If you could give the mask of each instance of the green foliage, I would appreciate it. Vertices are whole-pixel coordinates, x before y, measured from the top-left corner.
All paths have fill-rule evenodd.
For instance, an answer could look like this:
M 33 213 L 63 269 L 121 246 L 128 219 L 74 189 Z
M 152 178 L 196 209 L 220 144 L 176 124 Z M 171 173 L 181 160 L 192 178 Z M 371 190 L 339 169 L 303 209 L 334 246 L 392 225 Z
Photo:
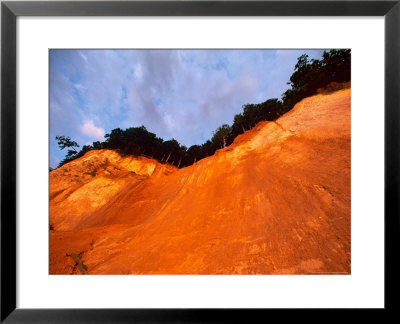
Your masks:
M 298 62 L 295 66 L 295 70 L 288 83 L 291 87 L 282 96 L 283 104 L 288 112 L 292 107 L 298 102 L 304 98 L 316 94 L 318 89 L 325 87 L 332 82 L 340 82 L 349 81 L 351 77 L 351 50 L 346 50 L 335 49 L 328 51 L 324 51 L 322 60 L 309 60 L 307 55 L 303 55 L 298 58 Z
M 124 130 L 117 128 L 106 134 L 104 142 L 95 142 L 91 145 L 84 145 L 79 153 L 74 148 L 80 146 L 68 137 L 62 136 L 56 136 L 60 149 L 69 148 L 65 158 L 59 165 L 60 166 L 82 156 L 90 150 L 113 149 L 124 155 L 143 156 L 153 158 L 162 163 L 166 163 L 181 167 L 185 167 L 214 154 L 217 149 L 223 148 L 231 144 L 237 136 L 252 128 L 261 121 L 274 121 L 293 108 L 296 103 L 306 97 L 316 94 L 318 89 L 325 87 L 332 82 L 340 82 L 349 81 L 351 76 L 351 50 L 334 49 L 329 51 L 325 51 L 321 60 L 309 59 L 306 54 L 301 55 L 298 59 L 288 84 L 292 87 L 282 94 L 282 101 L 276 98 L 270 99 L 258 104 L 246 104 L 242 106 L 242 113 L 235 115 L 232 126 L 225 124 L 217 128 L 214 132 L 212 138 L 201 145 L 194 145 L 188 148 L 182 146 L 174 139 L 165 141 L 147 130 L 145 126 L 133 127 Z
M 186 152 L 184 163 L 185 166 L 193 164 L 199 159 L 201 151 L 201 146 L 199 145 L 194 145 L 190 147 L 189 148 Z
M 100 147 L 117 150 L 121 153 L 127 155 L 133 155 L 137 156 L 140 155 L 152 157 L 158 157 L 160 154 L 160 145 L 162 144 L 163 140 L 155 136 L 155 134 L 148 131 L 144 125 L 139 127 L 134 127 L 123 130 L 119 128 L 112 130 L 110 134 L 105 134 L 106 141 L 101 145 L 96 145 Z
M 64 148 L 71 147 L 75 152 L 77 151 L 73 148 L 75 147 L 79 147 L 79 145 L 74 141 L 72 141 L 70 137 L 62 136 L 56 136 L 56 141 L 57 139 L 59 147 L 62 151 Z
M 227 141 L 232 131 L 232 130 L 231 126 L 224 124 L 223 125 L 217 128 L 217 129 L 213 134 L 213 136 L 211 140 L 213 144 L 217 147 L 221 148 L 225 148 L 227 145 Z
M 99 150 L 104 148 L 103 145 L 103 143 L 99 141 L 95 141 L 97 142 L 93 142 L 92 145 L 92 149 Z
M 60 162 L 59 166 L 63 165 L 64 164 L 77 158 L 78 156 L 78 151 L 74 147 L 78 148 L 79 146 L 76 141 L 72 141 L 70 137 L 62 136 L 56 136 L 57 143 L 60 149 L 62 150 L 66 148 L 68 148 L 66 156 L 64 160 Z

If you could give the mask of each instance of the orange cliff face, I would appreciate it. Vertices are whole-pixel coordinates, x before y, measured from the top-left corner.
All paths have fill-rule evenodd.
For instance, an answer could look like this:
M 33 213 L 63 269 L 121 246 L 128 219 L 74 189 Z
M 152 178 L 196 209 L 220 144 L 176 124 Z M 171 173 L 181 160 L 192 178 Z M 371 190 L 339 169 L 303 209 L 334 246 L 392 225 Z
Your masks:
M 122 157 L 115 152 L 106 150 L 89 152 L 84 156 L 50 173 L 50 252 L 50 274 L 326 274 L 351 274 L 350 236 L 351 114 L 350 106 L 351 90 L 346 89 L 328 94 L 321 94 L 302 100 L 289 112 L 274 122 L 261 122 L 253 129 L 237 137 L 233 144 L 211 156 L 183 169 L 161 164 L 154 160 L 145 158 Z

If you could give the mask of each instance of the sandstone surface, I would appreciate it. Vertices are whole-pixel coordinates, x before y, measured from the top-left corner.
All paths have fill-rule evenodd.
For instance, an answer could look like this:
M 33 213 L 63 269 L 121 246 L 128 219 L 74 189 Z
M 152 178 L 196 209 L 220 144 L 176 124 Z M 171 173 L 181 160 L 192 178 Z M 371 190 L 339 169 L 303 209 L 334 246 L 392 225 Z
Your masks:
M 252 129 L 237 137 L 233 144 L 188 167 L 180 169 L 143 157 L 123 157 L 111 150 L 92 151 L 50 173 L 50 274 L 317 274 L 351 274 L 351 89 L 344 89 L 331 93 L 319 94 L 302 100 L 289 112 L 274 122 L 262 122 Z

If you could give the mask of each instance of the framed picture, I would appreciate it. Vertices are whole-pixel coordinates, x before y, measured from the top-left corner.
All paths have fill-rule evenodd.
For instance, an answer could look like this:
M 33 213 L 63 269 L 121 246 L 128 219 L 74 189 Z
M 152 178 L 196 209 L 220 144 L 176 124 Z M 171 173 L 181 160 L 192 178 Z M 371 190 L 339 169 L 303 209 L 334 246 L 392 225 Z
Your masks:
M 1 321 L 11 322 L 230 322 L 264 315 L 269 309 L 330 308 L 396 308 L 393 296 L 398 284 L 395 269 L 399 232 L 398 184 L 399 146 L 399 110 L 400 1 L 92 1 L 1 2 Z M 219 118 L 207 100 L 202 103 L 202 97 L 213 98 L 220 107 L 243 106 L 243 110 L 224 110 L 228 117 Z M 173 56 L 185 66 L 168 79 L 158 72 L 174 65 Z M 134 101 L 142 112 L 141 119 L 126 113 Z M 226 206 L 236 201 L 243 212 L 237 215 Z M 189 111 L 200 105 L 205 113 L 183 114 L 183 106 Z M 253 149 L 252 164 L 244 165 L 244 155 Z M 159 211 L 156 222 L 140 211 Z M 174 210 L 179 217 L 169 220 L 162 210 Z M 240 175 L 227 172 L 234 164 L 244 170 Z M 281 216 L 259 222 L 259 216 L 270 213 Z M 257 189 L 269 183 L 271 197 Z M 208 127 L 195 130 L 195 118 Z M 82 136 L 76 143 L 72 129 L 78 130 Z M 171 118 L 163 107 L 176 107 Z M 312 150 L 298 138 L 313 141 Z M 257 234 L 243 236 L 244 226 Z M 260 232 L 271 239 L 256 241 Z M 184 237 L 183 222 L 191 234 Z M 126 219 L 132 215 L 134 204 L 135 222 Z M 206 237 L 199 250 L 195 243 Z M 126 71 L 124 82 L 117 71 Z M 84 107 L 77 114 L 72 105 Z M 189 186 L 194 176 L 197 186 Z M 152 106 L 160 115 L 151 114 Z M 323 262 L 314 255 L 324 255 Z M 102 169 L 91 167 L 98 162 Z

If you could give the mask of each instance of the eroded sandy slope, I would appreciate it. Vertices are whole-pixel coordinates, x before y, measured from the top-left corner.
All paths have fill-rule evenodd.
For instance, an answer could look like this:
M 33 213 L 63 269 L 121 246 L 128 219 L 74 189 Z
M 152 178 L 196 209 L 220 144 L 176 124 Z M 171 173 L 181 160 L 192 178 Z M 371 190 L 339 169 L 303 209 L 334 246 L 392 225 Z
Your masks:
M 94 151 L 50 173 L 50 222 L 55 230 L 50 230 L 50 273 L 80 273 L 79 266 L 66 254 L 78 253 L 90 274 L 257 274 L 312 273 L 350 273 L 350 147 L 350 107 L 351 89 L 346 89 L 329 94 L 313 96 L 298 103 L 293 110 L 274 122 L 263 122 L 237 138 L 232 145 L 189 167 L 180 170 L 145 158 L 121 157 L 113 151 Z

